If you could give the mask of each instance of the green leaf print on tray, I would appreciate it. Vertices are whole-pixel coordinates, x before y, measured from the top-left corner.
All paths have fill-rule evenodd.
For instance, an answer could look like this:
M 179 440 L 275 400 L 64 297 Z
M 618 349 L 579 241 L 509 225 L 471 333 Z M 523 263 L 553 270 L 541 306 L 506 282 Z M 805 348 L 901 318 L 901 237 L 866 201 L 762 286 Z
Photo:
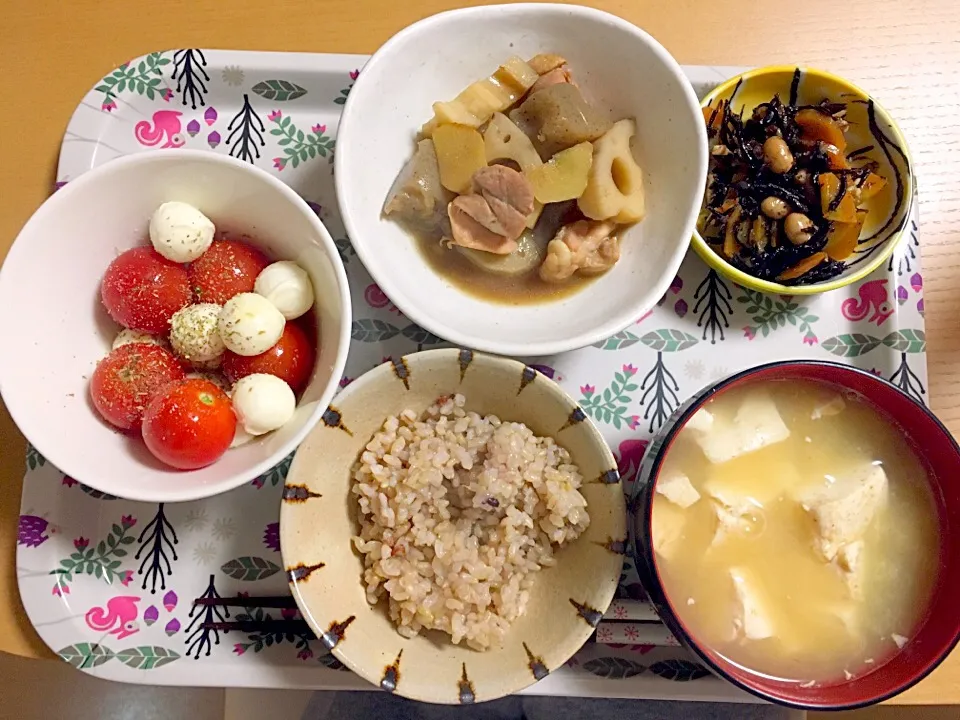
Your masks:
M 630 364 L 624 364 L 619 372 L 615 373 L 613 382 L 609 386 L 598 393 L 595 387 L 588 384 L 580 387 L 582 396 L 579 402 L 580 406 L 585 412 L 596 420 L 612 425 L 618 429 L 625 425 L 631 429 L 635 429 L 639 423 L 639 416 L 626 414 L 632 399 L 631 394 L 639 389 L 639 385 L 633 381 L 633 377 L 637 372 L 637 368 Z
M 96 667 L 116 658 L 129 667 L 139 670 L 152 670 L 174 662 L 182 657 L 176 652 L 160 646 L 142 646 L 130 648 L 116 652 L 103 645 L 83 642 L 68 646 L 58 651 L 58 655 L 65 661 L 77 669 L 88 669 Z
M 49 573 L 58 577 L 51 593 L 62 596 L 70 593 L 69 583 L 73 580 L 75 575 L 88 574 L 112 584 L 115 580 L 126 587 L 133 578 L 133 570 L 121 570 L 122 559 L 129 554 L 124 546 L 134 543 L 134 536 L 129 532 L 136 523 L 136 519 L 130 516 L 122 516 L 120 524 L 114 523 L 109 534 L 94 547 L 87 538 L 79 537 L 74 540 L 75 553 L 60 561 L 60 566 Z
M 618 350 L 629 347 L 641 341 L 639 337 L 629 331 L 624 330 L 608 338 L 592 345 L 595 347 L 604 350 Z
M 264 579 L 273 575 L 280 571 L 280 567 L 271 561 L 264 558 L 252 556 L 242 556 L 226 562 L 221 568 L 224 573 L 236 580 L 253 582 Z
M 33 470 L 46 464 L 46 459 L 37 451 L 35 447 L 28 443 L 27 446 L 26 459 L 26 463 L 28 470 Z
M 693 336 L 676 329 L 661 329 L 647 333 L 640 338 L 640 342 L 654 350 L 661 352 L 676 352 L 685 350 L 697 344 L 698 340 Z
M 623 679 L 633 677 L 641 674 L 646 670 L 646 666 L 628 659 L 617 657 L 601 657 L 585 662 L 583 668 L 594 675 L 611 679 Z
M 746 311 L 752 318 L 754 325 L 748 325 L 743 328 L 744 336 L 751 341 L 759 334 L 766 337 L 772 332 L 789 324 L 797 328 L 803 334 L 803 343 L 813 346 L 817 341 L 817 337 L 812 328 L 812 324 L 819 320 L 818 316 L 809 313 L 808 309 L 793 300 L 791 296 L 771 296 L 739 286 L 739 289 L 743 294 L 737 298 L 738 302 L 746 304 Z
M 270 134 L 279 137 L 278 144 L 283 147 L 284 157 L 273 158 L 273 167 L 280 172 L 288 166 L 295 168 L 301 163 L 318 156 L 327 158 L 332 163 L 335 140 L 326 135 L 326 125 L 318 124 L 311 126 L 310 133 L 306 133 L 294 124 L 289 117 L 284 116 L 280 110 L 275 110 L 268 114 L 268 120 L 274 123 L 278 126 L 271 129 Z
M 906 329 L 892 332 L 882 338 L 860 333 L 842 334 L 823 340 L 822 347 L 836 356 L 844 358 L 858 357 L 867 353 L 882 345 L 902 353 L 925 353 L 925 334 L 923 330 L 915 329 Z
M 441 344 L 443 340 L 415 324 L 411 324 L 401 328 L 381 320 L 373 318 L 366 318 L 353 321 L 351 329 L 351 340 L 368 343 L 381 342 L 400 335 L 407 339 L 417 343 L 419 351 L 423 346 Z
M 117 108 L 116 99 L 122 92 L 132 92 L 152 100 L 158 97 L 168 100 L 174 96 L 172 90 L 167 87 L 161 87 L 163 68 L 171 62 L 170 58 L 164 57 L 164 53 L 154 52 L 130 63 L 125 63 L 108 75 L 95 87 L 96 91 L 102 93 L 101 110 L 109 112 Z
M 307 90 L 300 86 L 292 82 L 284 80 L 265 80 L 253 86 L 252 91 L 267 100 L 282 102 L 294 100 L 307 94 Z

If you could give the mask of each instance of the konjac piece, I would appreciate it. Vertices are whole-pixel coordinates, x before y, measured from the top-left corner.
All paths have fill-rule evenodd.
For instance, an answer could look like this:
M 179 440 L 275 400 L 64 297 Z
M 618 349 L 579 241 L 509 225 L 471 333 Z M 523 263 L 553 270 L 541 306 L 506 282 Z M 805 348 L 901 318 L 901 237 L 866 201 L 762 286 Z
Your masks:
M 502 164 L 482 168 L 475 173 L 472 179 L 472 192 L 457 197 L 447 207 L 452 230 L 452 242 L 456 245 L 497 254 L 509 254 L 517 249 L 517 240 L 526 228 L 527 216 L 533 211 L 534 197 L 529 181 L 520 173 Z
M 447 229 L 447 220 L 446 207 L 450 196 L 441 184 L 436 153 L 432 140 L 426 139 L 418 142 L 416 152 L 404 167 L 392 186 L 383 209 L 383 214 L 408 225 L 415 229 L 432 234 Z
M 599 138 L 611 128 L 612 124 L 605 114 L 587 102 L 577 87 L 568 83 L 561 83 L 546 88 L 530 96 L 517 108 L 510 112 L 510 118 L 530 136 L 541 157 L 548 158 L 561 150 Z
M 616 224 L 611 222 L 595 222 L 582 220 L 563 227 L 547 247 L 547 255 L 539 271 L 540 278 L 547 282 L 562 282 L 578 271 L 587 275 L 598 274 L 607 270 L 615 265 L 620 256 L 619 239 L 615 236 Z

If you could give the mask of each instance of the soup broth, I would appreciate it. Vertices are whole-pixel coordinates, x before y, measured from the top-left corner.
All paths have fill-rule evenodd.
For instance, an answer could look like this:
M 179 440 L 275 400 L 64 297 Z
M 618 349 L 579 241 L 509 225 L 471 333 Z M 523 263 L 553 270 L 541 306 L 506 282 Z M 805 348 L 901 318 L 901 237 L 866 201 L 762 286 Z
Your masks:
M 705 405 L 678 435 L 661 469 L 653 505 L 652 530 L 658 570 L 675 612 L 694 637 L 736 664 L 760 674 L 804 683 L 848 679 L 885 661 L 913 635 L 931 596 L 939 549 L 937 511 L 924 466 L 898 427 L 861 398 L 817 383 L 792 381 L 745 385 L 723 393 Z

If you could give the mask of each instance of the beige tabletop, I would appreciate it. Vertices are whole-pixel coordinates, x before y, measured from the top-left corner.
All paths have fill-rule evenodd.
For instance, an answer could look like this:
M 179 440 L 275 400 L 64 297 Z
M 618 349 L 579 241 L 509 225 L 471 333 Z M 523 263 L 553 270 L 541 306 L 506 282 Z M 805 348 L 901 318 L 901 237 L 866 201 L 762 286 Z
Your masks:
M 797 3 L 751 0 L 583 0 L 635 22 L 656 37 L 683 64 L 758 65 L 788 62 L 822 67 L 847 77 L 873 93 L 899 121 L 911 147 L 919 183 L 931 405 L 956 435 L 960 430 L 960 6 L 955 0 L 806 0 Z M 120 0 L 7 0 L 0 23 L 0 94 L 7 107 L 0 115 L 0 259 L 52 186 L 61 138 L 74 107 L 97 79 L 132 57 L 155 50 L 183 47 L 322 52 L 370 53 L 395 32 L 413 21 L 442 10 L 475 3 L 458 0 L 173 0 L 139 5 Z M 24 615 L 16 586 L 14 554 L 25 445 L 4 408 L 0 411 L 0 650 L 31 656 L 51 657 Z M 960 704 L 960 650 L 935 673 L 897 700 L 910 703 Z M 0 332 L 0 350 L 15 353 L 15 343 Z

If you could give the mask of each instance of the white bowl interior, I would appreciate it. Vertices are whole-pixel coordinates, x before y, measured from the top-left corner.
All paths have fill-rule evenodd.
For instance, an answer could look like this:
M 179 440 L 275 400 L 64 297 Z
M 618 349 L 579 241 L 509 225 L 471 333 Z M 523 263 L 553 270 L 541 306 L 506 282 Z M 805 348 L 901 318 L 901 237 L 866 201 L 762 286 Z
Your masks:
M 656 41 L 628 22 L 592 9 L 573 6 L 523 5 L 472 8 L 434 16 L 406 29 L 383 46 L 363 70 L 350 95 L 341 122 L 336 161 L 337 193 L 347 230 L 361 260 L 392 301 L 414 321 L 438 335 L 460 344 L 503 354 L 530 355 L 559 352 L 587 345 L 623 329 L 656 303 L 669 286 L 689 244 L 706 174 L 706 136 L 697 98 L 677 64 Z M 553 303 L 513 306 L 492 304 L 465 293 L 431 269 L 421 257 L 414 240 L 392 221 L 381 218 L 382 205 L 396 176 L 412 153 L 420 125 L 432 117 L 432 103 L 453 98 L 470 83 L 488 75 L 513 54 L 527 59 L 540 52 L 556 52 L 567 58 L 578 82 L 615 117 L 636 117 L 638 130 L 634 150 L 644 173 L 648 216 L 623 236 L 621 260 L 610 272 L 578 293 Z
M 0 272 L 0 324 L 11 343 L 0 356 L 0 392 L 17 425 L 39 452 L 66 474 L 103 492 L 132 499 L 159 501 L 187 500 L 216 494 L 252 479 L 283 459 L 319 419 L 339 382 L 348 349 L 350 312 L 346 278 L 332 239 L 310 209 L 291 190 L 262 171 L 230 158 L 194 151 L 165 151 L 135 155 L 109 163 L 76 179 L 48 200 L 22 230 Z M 127 437 L 100 419 L 90 400 L 88 382 L 98 360 L 105 356 L 118 329 L 100 302 L 100 281 L 109 263 L 123 250 L 146 244 L 148 219 L 159 204 L 173 199 L 195 204 L 221 228 L 242 231 L 272 258 L 296 260 L 309 272 L 316 292 L 320 350 L 311 383 L 305 390 L 294 419 L 278 431 L 230 451 L 214 465 L 190 472 L 171 470 L 154 459 L 138 437 Z

